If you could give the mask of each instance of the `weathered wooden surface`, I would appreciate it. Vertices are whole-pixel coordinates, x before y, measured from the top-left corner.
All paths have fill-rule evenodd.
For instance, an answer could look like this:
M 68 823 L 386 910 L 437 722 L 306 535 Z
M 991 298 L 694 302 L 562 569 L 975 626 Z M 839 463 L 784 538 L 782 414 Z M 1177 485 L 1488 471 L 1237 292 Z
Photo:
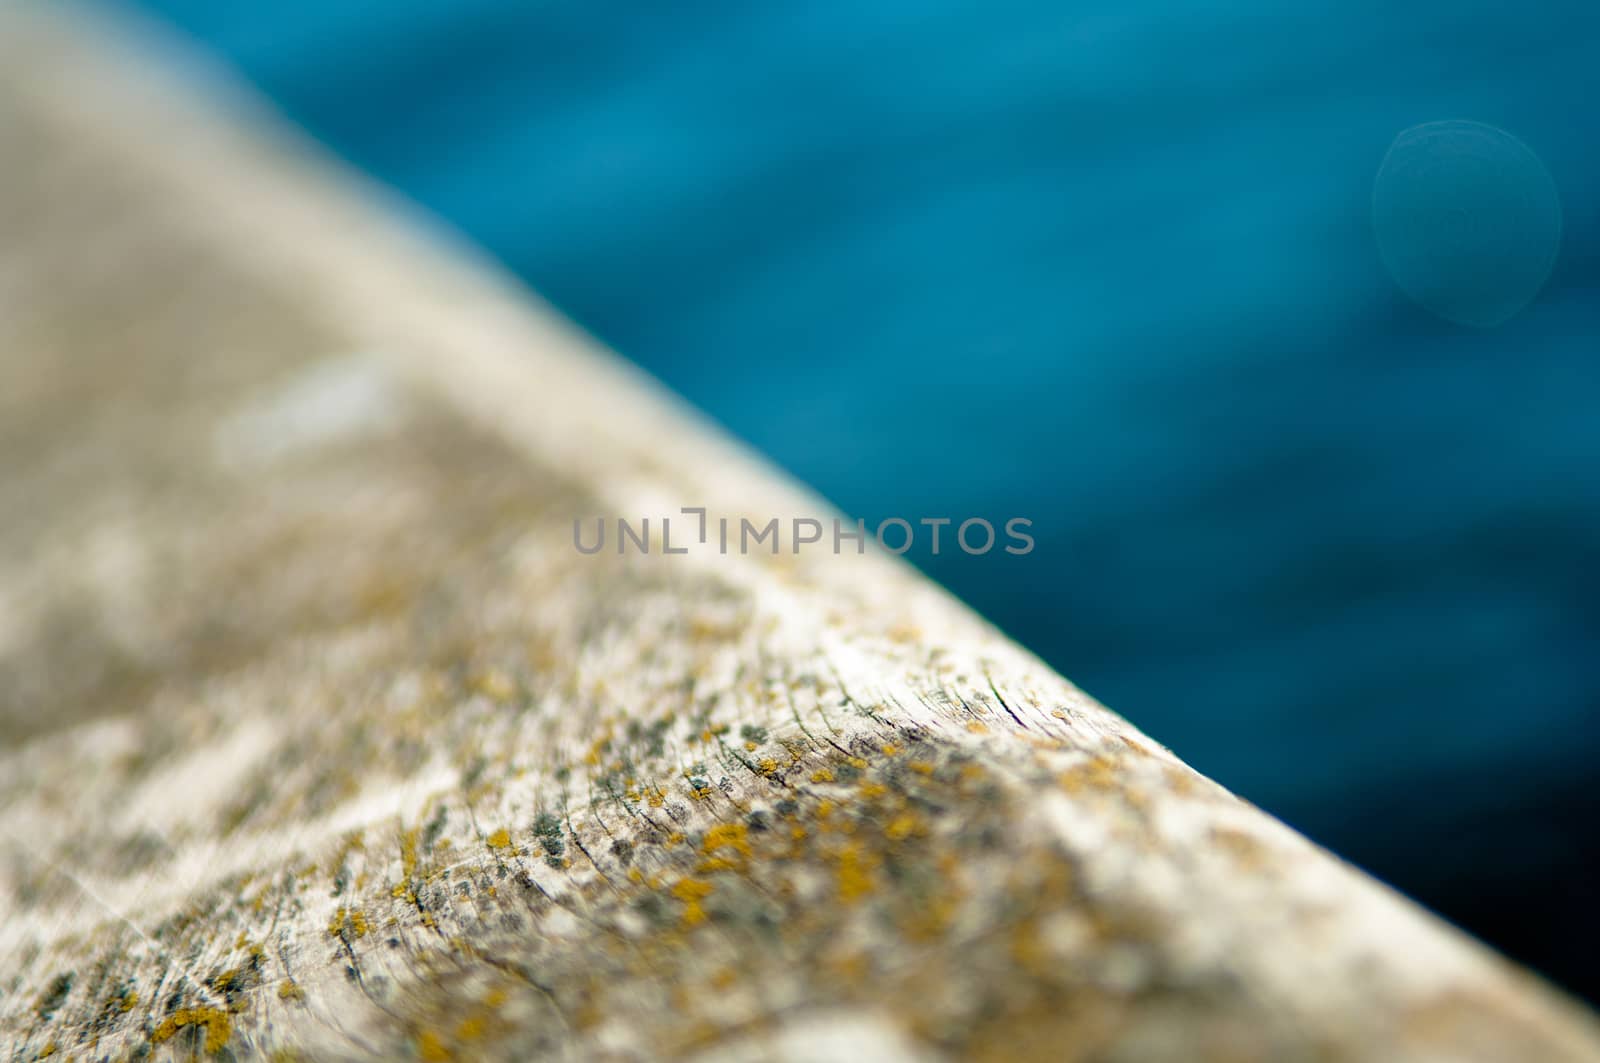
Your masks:
M 1205 780 L 894 561 L 873 554 L 580 556 L 571 545 L 573 517 L 667 515 L 689 505 L 732 518 L 828 514 L 463 253 L 422 234 L 238 105 L 226 123 L 211 114 L 215 83 L 168 84 L 86 26 L 0 7 L 0 1016 L 2 1058 L 284 1053 L 303 1056 L 891 1059 L 1568 1060 L 1600 1058 L 1588 1014 Z

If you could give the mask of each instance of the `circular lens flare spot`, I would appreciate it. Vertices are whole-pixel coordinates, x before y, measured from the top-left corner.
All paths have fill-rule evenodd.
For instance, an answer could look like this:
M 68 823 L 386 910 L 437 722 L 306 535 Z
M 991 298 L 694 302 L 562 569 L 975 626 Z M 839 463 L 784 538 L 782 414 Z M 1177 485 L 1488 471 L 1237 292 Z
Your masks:
M 1373 192 L 1374 231 L 1381 258 L 1398 287 L 1423 307 L 1453 323 L 1482 328 L 1500 326 L 1529 304 L 1548 280 L 1560 246 L 1562 219 L 1558 191 L 1548 170 L 1529 147 L 1503 130 L 1471 121 L 1439 121 L 1408 128 L 1395 138 L 1376 175 Z

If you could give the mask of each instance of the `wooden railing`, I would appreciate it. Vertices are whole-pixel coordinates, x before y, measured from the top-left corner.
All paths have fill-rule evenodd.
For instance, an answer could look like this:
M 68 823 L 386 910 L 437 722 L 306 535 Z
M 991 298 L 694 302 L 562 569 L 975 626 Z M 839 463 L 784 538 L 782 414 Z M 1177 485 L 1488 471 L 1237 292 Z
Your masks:
M 687 554 L 578 552 L 573 520 L 676 516 L 686 507 L 756 523 L 836 516 L 540 307 L 532 296 L 301 143 L 235 89 L 125 23 L 52 4 L 0 8 L 0 1009 L 0 1058 L 119 1058 L 200 1052 L 316 1058 L 480 1057 L 1245 1060 L 1581 1060 L 1600 1052 L 1589 1013 L 1204 779 L 894 559 L 872 550 L 729 551 L 686 538 Z

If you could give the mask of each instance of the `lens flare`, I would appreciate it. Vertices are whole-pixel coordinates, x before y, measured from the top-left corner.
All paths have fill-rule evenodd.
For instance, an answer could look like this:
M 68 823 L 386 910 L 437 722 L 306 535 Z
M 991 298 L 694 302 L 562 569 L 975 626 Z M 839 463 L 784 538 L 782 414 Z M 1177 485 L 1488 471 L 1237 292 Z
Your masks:
M 1377 172 L 1373 192 L 1374 230 L 1381 258 L 1398 287 L 1423 307 L 1452 323 L 1481 328 L 1500 326 L 1529 304 L 1548 280 L 1560 246 L 1562 223 L 1559 195 L 1551 175 L 1530 147 L 1503 130 L 1471 121 L 1439 121 L 1408 128 L 1397 136 Z

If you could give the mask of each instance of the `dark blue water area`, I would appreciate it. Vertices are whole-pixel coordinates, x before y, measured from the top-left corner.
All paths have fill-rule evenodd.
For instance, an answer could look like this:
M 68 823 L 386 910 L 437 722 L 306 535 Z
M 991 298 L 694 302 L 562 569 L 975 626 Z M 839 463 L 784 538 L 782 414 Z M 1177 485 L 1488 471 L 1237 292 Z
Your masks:
M 1595 771 L 1600 723 L 1600 5 L 1584 2 L 1158 2 L 592 3 L 152 0 L 146 4 L 232 63 L 324 143 L 479 241 L 570 316 L 855 516 L 1031 518 L 1037 549 L 1025 557 L 914 550 L 912 559 L 1004 629 L 1194 764 L 1336 850 L 1581 992 L 1600 997 Z M 1507 130 L 1543 160 L 1561 201 L 1562 243 L 1548 285 L 1520 314 L 1492 329 L 1451 324 L 1408 299 L 1386 272 L 1373 235 L 1373 179 L 1402 129 L 1456 118 Z

